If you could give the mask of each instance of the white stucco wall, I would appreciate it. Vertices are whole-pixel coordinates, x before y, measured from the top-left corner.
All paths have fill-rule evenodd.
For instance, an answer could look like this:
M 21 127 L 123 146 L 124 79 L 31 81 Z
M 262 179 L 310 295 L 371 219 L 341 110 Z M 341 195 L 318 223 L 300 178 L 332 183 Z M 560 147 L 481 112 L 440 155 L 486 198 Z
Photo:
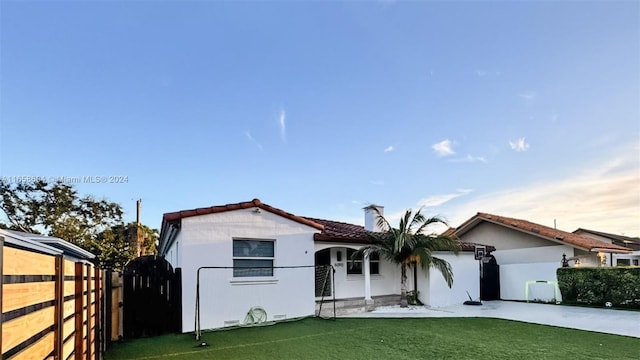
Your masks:
M 557 281 L 556 272 L 557 268 L 561 266 L 562 255 L 565 254 L 569 257 L 573 256 L 574 252 L 573 248 L 567 245 L 553 245 L 541 247 L 527 248 L 504 250 L 497 250 L 492 253 L 500 267 L 500 295 L 503 300 L 526 300 L 525 291 L 527 281 Z M 544 285 L 534 285 L 530 287 L 530 299 L 550 299 L 554 298 L 553 287 Z
M 549 263 L 510 264 L 504 265 L 500 265 L 500 282 L 501 298 L 504 300 L 527 300 L 525 296 L 526 283 L 529 281 L 557 281 L 556 272 L 559 266 L 557 262 Z M 544 284 L 532 284 L 529 288 L 529 300 L 538 299 L 547 301 L 556 298 L 553 286 Z M 560 301 L 560 295 L 556 300 Z
M 256 214 L 251 208 L 220 213 L 184 218 L 181 227 L 178 263 L 182 265 L 183 311 L 183 332 L 189 332 L 194 330 L 196 283 L 196 274 L 199 267 L 206 266 L 233 266 L 233 251 L 232 239 L 237 238 L 275 240 L 275 255 L 274 266 L 285 266 L 314 265 L 314 252 L 313 235 L 318 230 L 265 211 Z M 250 307 L 259 306 L 265 309 L 269 320 L 305 316 L 313 315 L 315 310 L 314 283 L 314 268 L 303 268 L 301 269 L 275 269 L 273 278 L 256 279 L 264 281 L 246 281 L 252 278 L 233 278 L 231 269 L 202 270 L 200 282 L 200 317 L 202 330 L 223 327 L 226 321 L 236 321 L 243 322 Z
M 467 290 L 474 300 L 480 297 L 480 283 L 479 262 L 475 260 L 473 252 L 460 252 L 457 256 L 452 253 L 444 252 L 438 252 L 433 255 L 447 261 L 451 264 L 454 276 L 454 280 L 452 288 L 448 287 L 446 282 L 440 272 L 432 267 L 426 277 L 420 268 L 418 275 L 418 289 L 420 292 L 419 297 L 420 301 L 427 305 L 434 307 L 439 307 L 462 303 L 468 299 Z
M 550 243 L 550 246 L 530 248 L 525 248 L 505 250 L 498 249 L 492 253 L 499 265 L 516 264 L 547 263 L 555 263 L 557 267 L 561 266 L 562 256 L 564 253 L 568 257 L 573 256 L 574 250 L 571 246 L 565 245 L 554 245 Z

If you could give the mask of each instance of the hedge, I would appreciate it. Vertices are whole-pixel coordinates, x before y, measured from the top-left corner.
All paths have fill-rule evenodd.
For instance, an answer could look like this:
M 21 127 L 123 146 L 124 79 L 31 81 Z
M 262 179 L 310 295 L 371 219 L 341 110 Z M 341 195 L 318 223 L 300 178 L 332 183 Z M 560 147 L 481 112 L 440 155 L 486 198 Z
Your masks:
M 562 295 L 563 303 L 570 304 L 604 306 L 607 302 L 611 302 L 613 306 L 627 308 L 640 308 L 640 267 L 566 267 L 557 269 L 558 285 Z

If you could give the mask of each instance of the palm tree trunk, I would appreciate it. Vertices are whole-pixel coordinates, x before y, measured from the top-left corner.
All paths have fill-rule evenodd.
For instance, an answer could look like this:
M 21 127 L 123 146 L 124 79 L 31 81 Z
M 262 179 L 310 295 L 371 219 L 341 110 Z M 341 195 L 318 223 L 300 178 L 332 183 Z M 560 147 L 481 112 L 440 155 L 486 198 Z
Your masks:
M 401 267 L 401 290 L 400 307 L 408 307 L 407 296 L 407 289 L 406 282 L 407 278 L 406 269 L 406 264 L 402 262 Z

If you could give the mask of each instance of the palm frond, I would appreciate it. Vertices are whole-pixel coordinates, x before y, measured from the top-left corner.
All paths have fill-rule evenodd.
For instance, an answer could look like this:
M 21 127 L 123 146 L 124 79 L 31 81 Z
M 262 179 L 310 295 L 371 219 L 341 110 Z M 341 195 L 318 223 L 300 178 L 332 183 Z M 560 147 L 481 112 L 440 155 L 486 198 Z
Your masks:
M 454 277 L 452 269 L 450 264 L 446 261 L 436 257 L 432 257 L 432 267 L 438 269 L 447 283 L 448 287 L 451 288 L 453 283 Z
M 378 208 L 374 206 L 373 209 L 377 216 L 376 224 L 379 229 L 382 229 L 382 231 L 387 231 L 392 228 L 391 224 L 388 221 L 382 214 Z

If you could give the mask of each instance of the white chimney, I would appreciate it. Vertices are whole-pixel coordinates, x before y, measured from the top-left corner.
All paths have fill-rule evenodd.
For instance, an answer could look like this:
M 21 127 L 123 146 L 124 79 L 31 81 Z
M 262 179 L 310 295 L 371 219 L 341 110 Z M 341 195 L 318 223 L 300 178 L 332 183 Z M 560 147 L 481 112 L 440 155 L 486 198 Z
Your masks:
M 384 207 L 379 205 L 372 204 L 363 208 L 365 212 L 365 223 L 364 228 L 369 231 L 380 232 L 384 229 L 378 227 L 377 222 L 379 215 L 384 217 Z

